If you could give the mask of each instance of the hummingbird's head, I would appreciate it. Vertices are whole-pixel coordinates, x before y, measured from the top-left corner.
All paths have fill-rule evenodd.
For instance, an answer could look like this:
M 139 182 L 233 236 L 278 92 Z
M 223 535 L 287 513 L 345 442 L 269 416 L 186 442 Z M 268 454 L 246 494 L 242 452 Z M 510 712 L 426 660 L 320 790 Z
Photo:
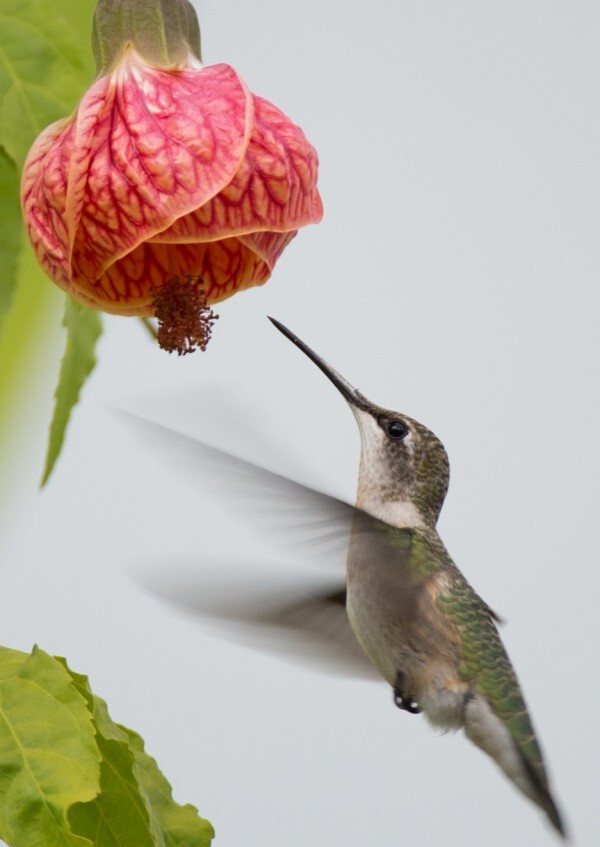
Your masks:
M 439 516 L 449 484 L 449 464 L 446 451 L 439 439 L 423 425 L 408 416 L 378 406 L 367 399 L 321 358 L 283 325 L 271 318 L 274 325 L 308 356 L 323 372 L 346 399 L 357 421 L 361 437 L 361 453 L 357 505 L 377 517 L 397 526 L 434 526 Z
M 361 450 L 357 505 L 394 525 L 418 526 L 422 525 L 435 526 L 448 488 L 449 478 L 449 464 L 446 451 L 439 439 L 423 425 L 406 415 L 379 407 L 356 392 L 358 404 L 348 400 L 358 425 L 361 438 Z

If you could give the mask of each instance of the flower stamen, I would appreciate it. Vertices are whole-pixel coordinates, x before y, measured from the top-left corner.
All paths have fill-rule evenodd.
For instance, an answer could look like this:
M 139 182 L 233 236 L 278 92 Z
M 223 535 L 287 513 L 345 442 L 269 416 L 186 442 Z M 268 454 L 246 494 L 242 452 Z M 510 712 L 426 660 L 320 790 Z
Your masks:
M 160 289 L 151 291 L 154 295 L 153 304 L 158 324 L 158 342 L 160 347 L 170 353 L 176 351 L 179 356 L 194 352 L 198 348 L 204 352 L 212 334 L 212 324 L 219 318 L 206 303 L 207 292 L 203 287 L 203 280 L 200 276 L 190 275 L 182 279 L 176 276 L 170 278 Z

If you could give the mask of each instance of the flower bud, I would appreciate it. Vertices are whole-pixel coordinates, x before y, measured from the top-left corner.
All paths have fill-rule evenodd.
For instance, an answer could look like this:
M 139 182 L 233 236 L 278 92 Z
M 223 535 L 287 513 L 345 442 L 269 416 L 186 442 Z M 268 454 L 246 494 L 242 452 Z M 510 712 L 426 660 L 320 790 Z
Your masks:
M 95 16 L 94 45 L 100 74 L 84 95 L 74 115 L 47 128 L 32 145 L 23 170 L 22 207 L 27 230 L 39 263 L 55 283 L 83 304 L 118 315 L 154 316 L 157 293 L 170 280 L 197 280 L 206 306 L 267 280 L 279 256 L 301 226 L 320 221 L 323 211 L 317 187 L 317 154 L 300 129 L 273 104 L 251 93 L 237 72 L 226 63 L 205 67 L 199 61 L 199 32 L 195 12 L 186 0 L 100 0 Z

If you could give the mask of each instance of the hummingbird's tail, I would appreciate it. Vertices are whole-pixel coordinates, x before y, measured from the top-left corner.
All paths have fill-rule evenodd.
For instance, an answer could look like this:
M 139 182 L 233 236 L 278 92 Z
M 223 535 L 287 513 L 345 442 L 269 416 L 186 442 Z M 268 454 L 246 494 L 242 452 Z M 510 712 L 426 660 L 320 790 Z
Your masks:
M 505 724 L 493 710 L 485 697 L 480 694 L 472 692 L 467 701 L 464 714 L 465 732 L 468 738 L 482 750 L 492 757 L 512 782 L 529 798 L 544 810 L 553 825 L 563 838 L 567 837 L 566 830 L 555 802 L 550 792 L 543 768 L 536 768 L 526 756 Z

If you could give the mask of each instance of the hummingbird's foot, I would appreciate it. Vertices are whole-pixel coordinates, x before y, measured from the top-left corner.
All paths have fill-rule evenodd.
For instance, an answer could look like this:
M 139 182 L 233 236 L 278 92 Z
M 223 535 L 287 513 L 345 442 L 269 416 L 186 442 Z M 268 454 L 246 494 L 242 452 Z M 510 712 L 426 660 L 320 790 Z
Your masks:
M 398 671 L 396 677 L 394 689 L 394 702 L 397 707 L 412 714 L 420 714 L 422 710 L 414 700 L 412 696 L 405 694 L 404 687 L 405 680 L 403 672 Z
M 394 699 L 395 705 L 399 708 L 408 712 L 412 714 L 420 714 L 422 710 L 410 697 L 406 698 L 394 692 Z

